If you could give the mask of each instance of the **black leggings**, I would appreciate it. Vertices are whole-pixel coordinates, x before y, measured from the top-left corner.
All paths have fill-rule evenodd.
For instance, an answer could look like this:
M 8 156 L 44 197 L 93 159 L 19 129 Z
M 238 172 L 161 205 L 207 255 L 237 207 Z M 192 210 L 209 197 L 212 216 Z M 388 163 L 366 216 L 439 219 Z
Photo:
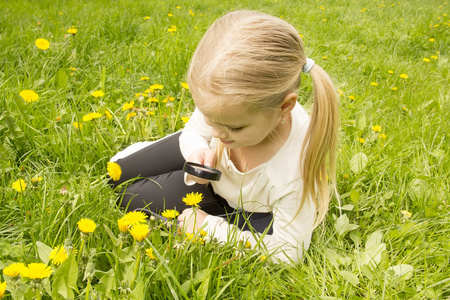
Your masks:
M 175 209 L 180 212 L 189 207 L 182 200 L 188 193 L 197 192 L 203 194 L 203 199 L 199 205 L 202 210 L 209 214 L 225 218 L 230 224 L 234 224 L 243 230 L 250 230 L 249 223 L 255 231 L 262 233 L 268 227 L 268 234 L 272 233 L 272 221 L 273 217 L 271 213 L 250 213 L 230 207 L 225 199 L 215 193 L 210 184 L 203 185 L 197 184 L 188 187 L 184 182 L 184 175 L 183 166 L 185 161 L 179 149 L 179 137 L 182 132 L 178 132 L 153 143 L 138 151 L 116 161 L 121 166 L 122 174 L 118 181 L 110 181 L 114 188 L 126 182 L 121 192 L 120 205 L 128 211 L 141 210 L 158 214 L 167 209 Z

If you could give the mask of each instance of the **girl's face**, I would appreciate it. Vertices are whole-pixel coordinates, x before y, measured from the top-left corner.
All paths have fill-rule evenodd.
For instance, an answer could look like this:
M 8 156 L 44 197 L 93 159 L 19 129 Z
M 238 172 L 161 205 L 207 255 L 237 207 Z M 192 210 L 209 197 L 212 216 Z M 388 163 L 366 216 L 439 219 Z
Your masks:
M 281 110 L 246 109 L 240 106 L 234 106 L 223 108 L 213 112 L 204 113 L 206 123 L 212 127 L 212 133 L 213 137 L 217 138 L 229 148 L 238 148 L 254 146 L 268 141 L 277 134 L 277 129 L 280 125 L 281 117 Z

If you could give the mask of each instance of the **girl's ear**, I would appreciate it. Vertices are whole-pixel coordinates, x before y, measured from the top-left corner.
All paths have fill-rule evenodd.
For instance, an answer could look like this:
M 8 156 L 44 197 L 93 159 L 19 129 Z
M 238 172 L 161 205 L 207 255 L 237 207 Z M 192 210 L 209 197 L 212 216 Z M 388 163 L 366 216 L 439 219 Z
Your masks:
M 281 111 L 283 115 L 285 115 L 289 114 L 294 107 L 297 102 L 298 95 L 295 93 L 289 93 L 284 99 L 281 105 Z

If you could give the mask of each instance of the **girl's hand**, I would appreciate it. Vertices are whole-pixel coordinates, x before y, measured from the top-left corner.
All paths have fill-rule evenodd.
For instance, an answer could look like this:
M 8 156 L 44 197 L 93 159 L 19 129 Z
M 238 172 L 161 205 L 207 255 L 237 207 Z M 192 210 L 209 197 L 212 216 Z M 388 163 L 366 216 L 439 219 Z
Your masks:
M 187 161 L 190 162 L 201 164 L 209 167 L 213 167 L 217 159 L 217 155 L 215 151 L 209 148 L 203 148 L 195 151 L 188 157 Z M 187 174 L 187 181 L 193 180 L 194 181 L 199 184 L 205 184 L 209 182 L 209 180 L 208 180 Z
M 193 234 L 195 230 L 198 230 L 202 226 L 205 219 L 208 215 L 207 213 L 203 211 L 198 209 L 194 210 L 190 208 L 183 210 L 182 214 L 179 215 L 178 218 L 179 223 L 178 226 L 183 229 L 183 228 L 188 232 Z

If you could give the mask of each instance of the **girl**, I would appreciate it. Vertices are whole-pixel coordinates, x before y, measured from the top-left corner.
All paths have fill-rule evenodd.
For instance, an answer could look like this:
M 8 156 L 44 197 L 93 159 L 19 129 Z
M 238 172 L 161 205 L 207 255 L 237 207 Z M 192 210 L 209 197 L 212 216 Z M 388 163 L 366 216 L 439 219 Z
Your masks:
M 253 245 L 260 241 L 281 260 L 297 262 L 301 258 L 303 250 L 309 247 L 312 231 L 324 218 L 330 198 L 327 178 L 335 184 L 335 152 L 338 124 L 338 104 L 333 84 L 325 71 L 305 56 L 303 44 L 296 30 L 283 20 L 263 13 L 248 11 L 236 11 L 219 18 L 208 30 L 195 51 L 188 72 L 188 82 L 196 109 L 183 130 L 153 143 L 139 143 L 131 146 L 111 159 L 122 167 L 122 177 L 115 185 L 138 176 L 141 178 L 125 188 L 121 205 L 129 210 L 148 209 L 155 213 L 175 208 L 183 213 L 178 217 L 179 225 L 190 231 L 201 228 L 222 241 L 228 241 L 231 235 L 249 242 Z M 182 170 L 185 160 L 217 168 L 223 173 L 220 181 L 208 183 L 203 179 L 185 175 Z M 297 101 L 296 91 L 299 87 L 302 71 L 311 75 L 314 86 L 314 102 L 311 118 Z M 182 200 L 187 193 L 202 193 L 201 210 L 189 209 Z

